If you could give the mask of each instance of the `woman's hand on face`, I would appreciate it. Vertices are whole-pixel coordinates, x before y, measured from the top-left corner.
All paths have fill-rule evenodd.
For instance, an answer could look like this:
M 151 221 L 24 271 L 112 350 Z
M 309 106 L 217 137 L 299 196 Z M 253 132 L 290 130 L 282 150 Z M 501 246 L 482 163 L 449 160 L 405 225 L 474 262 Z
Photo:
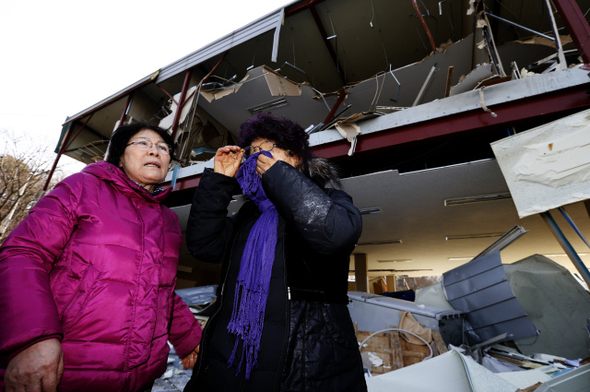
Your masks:
M 275 158 L 275 156 L 273 153 L 273 157 L 268 157 L 264 154 L 260 154 L 257 159 L 256 170 L 257 173 L 261 176 L 280 159 Z
M 268 157 L 262 153 L 258 156 L 256 169 L 257 173 L 261 176 L 268 170 L 278 161 L 283 161 L 287 163 L 296 168 L 299 166 L 299 160 L 298 156 L 294 156 L 290 155 L 285 151 L 279 148 L 275 147 L 271 153 L 272 157 Z
M 215 156 L 214 161 L 214 171 L 217 173 L 223 174 L 231 177 L 235 176 L 239 168 L 245 151 L 238 146 L 226 146 L 218 149 Z
M 56 392 L 64 370 L 62 346 L 58 339 L 47 339 L 39 342 L 29 347 L 18 354 L 9 362 L 5 375 L 4 380 L 7 392 L 25 391 L 38 392 Z
M 194 367 L 196 363 L 197 357 L 200 350 L 200 345 L 198 345 L 191 353 L 181 360 L 183 367 L 185 370 L 190 368 L 192 370 Z

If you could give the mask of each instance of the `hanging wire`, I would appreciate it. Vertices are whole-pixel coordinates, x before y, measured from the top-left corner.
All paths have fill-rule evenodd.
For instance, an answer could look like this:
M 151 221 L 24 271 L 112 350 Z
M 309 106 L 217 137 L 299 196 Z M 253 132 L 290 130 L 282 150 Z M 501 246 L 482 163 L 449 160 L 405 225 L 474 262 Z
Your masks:
M 296 62 L 295 47 L 294 35 L 292 32 L 291 36 L 292 40 L 292 49 L 293 61 L 293 65 L 296 66 Z M 293 31 L 293 28 L 292 29 Z
M 331 19 L 331 14 L 329 9 L 327 12 L 329 20 L 330 20 L 331 28 L 332 26 L 332 31 L 333 35 L 326 38 L 328 40 L 332 39 L 336 39 L 337 38 L 337 34 L 336 34 L 332 18 Z
M 399 102 L 399 99 L 401 91 L 401 84 L 394 74 L 390 63 L 389 66 L 389 72 L 392 76 L 398 85 L 398 89 L 397 94 L 395 101 L 395 102 Z
M 316 89 L 312 86 L 310 86 L 312 90 L 318 94 L 321 98 L 326 106 L 326 107 L 330 112 L 331 108 L 328 104 L 325 98 L 323 93 Z
M 336 62 L 337 70 L 341 75 L 343 72 L 344 76 L 343 74 L 344 79 L 346 79 L 346 70 L 344 69 L 340 69 L 340 62 L 338 58 L 338 43 L 337 36 L 332 18 L 331 19 L 331 14 L 330 10 L 329 10 L 326 5 L 326 12 L 330 21 L 331 26 L 333 35 L 326 38 L 328 40 L 335 39 L 334 50 L 336 54 Z
M 379 79 L 380 75 L 379 74 L 375 76 L 375 79 L 377 84 L 375 94 L 373 99 L 370 105 L 370 107 L 369 111 L 371 112 L 375 112 L 375 107 L 376 109 L 377 102 L 381 94 L 383 87 L 385 84 L 385 78 L 387 74 L 388 73 L 384 73 L 383 76 L 381 84 Z
M 252 60 L 252 64 L 248 67 L 245 69 L 248 71 L 254 68 L 255 61 L 255 57 L 257 56 L 254 55 Z
M 454 16 L 452 1 L 453 0 L 442 0 L 438 2 L 439 12 L 439 16 L 442 16 L 443 12 L 442 11 L 442 3 L 449 2 L 450 8 L 449 16 L 447 18 L 449 22 L 453 36 L 453 41 L 457 40 L 455 27 Z

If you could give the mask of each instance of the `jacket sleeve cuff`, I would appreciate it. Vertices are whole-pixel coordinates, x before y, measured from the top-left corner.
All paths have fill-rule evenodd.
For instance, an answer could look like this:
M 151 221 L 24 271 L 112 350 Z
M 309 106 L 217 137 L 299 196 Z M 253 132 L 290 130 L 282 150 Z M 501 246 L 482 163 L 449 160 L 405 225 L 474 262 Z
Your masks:
M 27 344 L 19 349 L 11 353 L 7 356 L 6 363 L 8 363 L 16 356 L 23 351 L 37 343 L 38 343 L 45 340 L 54 339 L 52 338 L 58 339 L 61 343 L 61 341 L 63 337 L 61 334 L 52 334 L 54 335 L 50 335 L 39 337 L 31 341 Z
M 200 344 L 202 333 L 202 329 L 198 321 L 193 329 L 192 327 L 188 333 L 180 343 L 174 346 L 176 352 L 180 359 L 184 358 L 188 355 Z

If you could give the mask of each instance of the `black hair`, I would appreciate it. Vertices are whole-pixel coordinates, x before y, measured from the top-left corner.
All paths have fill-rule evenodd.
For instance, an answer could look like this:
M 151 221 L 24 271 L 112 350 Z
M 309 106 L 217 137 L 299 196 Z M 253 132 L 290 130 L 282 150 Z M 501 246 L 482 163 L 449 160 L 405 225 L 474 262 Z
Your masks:
M 260 112 L 255 115 L 250 119 L 242 123 L 238 132 L 239 136 L 238 144 L 245 149 L 248 146 L 255 140 L 260 138 L 273 141 L 277 147 L 287 151 L 291 156 L 296 155 L 300 157 L 305 168 L 311 158 L 311 152 L 308 141 L 309 137 L 300 125 L 293 121 L 284 117 L 276 117 L 271 114 Z
M 163 128 L 145 123 L 138 122 L 121 126 L 116 129 L 111 136 L 107 151 L 105 158 L 106 161 L 116 166 L 119 166 L 121 156 L 123 155 L 129 141 L 134 135 L 144 130 L 151 130 L 159 134 L 166 144 L 170 145 L 170 153 L 171 159 L 173 159 L 174 149 L 174 144 L 172 136 Z
M 238 145 L 243 148 L 247 147 L 255 140 L 260 138 L 269 140 L 274 142 L 276 146 L 284 150 L 291 156 L 298 155 L 301 160 L 301 166 L 299 170 L 313 180 L 319 185 L 323 187 L 327 185 L 340 186 L 337 170 L 332 164 L 325 159 L 313 156 L 309 143 L 309 136 L 299 124 L 291 120 L 284 117 L 276 117 L 269 113 L 260 112 L 256 114 L 250 119 L 242 123 L 238 132 L 239 136 Z

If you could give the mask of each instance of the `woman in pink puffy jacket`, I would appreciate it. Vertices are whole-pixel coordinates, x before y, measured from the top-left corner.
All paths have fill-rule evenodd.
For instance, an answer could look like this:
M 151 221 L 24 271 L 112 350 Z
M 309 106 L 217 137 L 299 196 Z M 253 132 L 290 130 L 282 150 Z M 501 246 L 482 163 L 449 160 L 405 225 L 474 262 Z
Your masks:
M 177 216 L 161 203 L 169 192 L 155 186 L 165 178 L 173 151 L 171 136 L 163 129 L 145 124 L 132 124 L 119 127 L 111 137 L 106 160 L 90 165 L 59 183 L 52 192 L 43 197 L 0 247 L 0 391 L 148 391 L 153 383 L 166 370 L 170 340 L 186 368 L 194 366 L 202 330 L 187 306 L 174 291 L 182 235 Z

